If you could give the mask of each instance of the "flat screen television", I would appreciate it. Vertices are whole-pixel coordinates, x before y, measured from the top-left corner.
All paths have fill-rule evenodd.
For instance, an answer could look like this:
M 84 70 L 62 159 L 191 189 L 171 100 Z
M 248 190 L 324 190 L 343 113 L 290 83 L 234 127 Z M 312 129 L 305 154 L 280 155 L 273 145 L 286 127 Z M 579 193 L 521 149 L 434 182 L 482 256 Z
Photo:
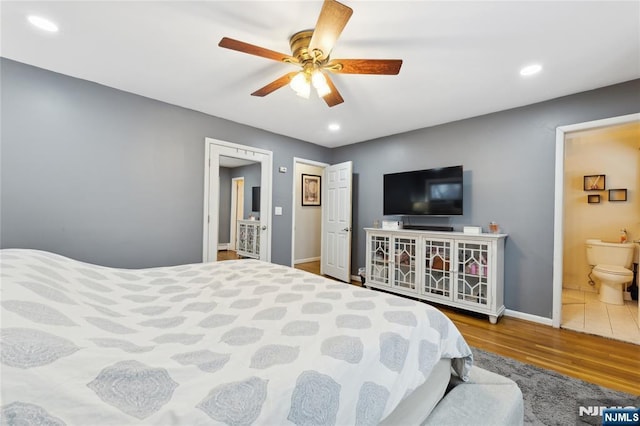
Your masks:
M 418 215 L 451 216 L 463 214 L 463 166 L 447 167 L 388 174 L 384 175 L 384 202 L 383 215 Z
M 260 187 L 252 187 L 252 212 L 260 212 Z

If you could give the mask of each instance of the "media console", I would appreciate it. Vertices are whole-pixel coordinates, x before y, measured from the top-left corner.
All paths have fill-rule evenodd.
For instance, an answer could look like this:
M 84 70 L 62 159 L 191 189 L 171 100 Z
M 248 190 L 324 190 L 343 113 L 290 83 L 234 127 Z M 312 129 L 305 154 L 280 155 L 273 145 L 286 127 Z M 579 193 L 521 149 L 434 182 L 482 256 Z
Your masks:
M 459 232 L 441 231 L 426 231 L 410 229 L 386 230 L 375 228 L 366 228 L 366 286 L 488 315 L 491 323 L 495 324 L 504 311 L 504 245 L 507 234 L 467 234 Z

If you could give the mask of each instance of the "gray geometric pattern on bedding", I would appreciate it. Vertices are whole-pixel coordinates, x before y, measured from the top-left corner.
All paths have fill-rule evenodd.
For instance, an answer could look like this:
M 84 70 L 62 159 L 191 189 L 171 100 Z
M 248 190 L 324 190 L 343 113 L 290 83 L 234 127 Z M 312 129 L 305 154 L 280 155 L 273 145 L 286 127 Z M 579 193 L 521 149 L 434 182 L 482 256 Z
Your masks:
M 118 408 L 124 412 L 143 420 L 158 410 L 171 399 L 172 394 L 178 384 L 170 378 L 168 373 L 165 369 L 157 368 L 152 368 L 134 360 L 119 362 L 103 369 L 95 379 L 86 385 L 91 389 L 105 402 Z
M 466 377 L 471 365 L 471 350 L 447 317 L 427 304 L 339 283 L 295 269 L 253 260 L 244 260 L 133 270 L 98 267 L 43 251 L 8 249 L 0 251 L 2 324 L 0 341 L 2 424 L 35 425 L 91 424 L 231 424 L 344 424 L 373 425 L 388 415 L 411 391 L 423 383 L 440 357 L 452 358 L 455 372 Z
M 34 329 L 18 328 L 3 328 L 0 332 L 0 357 L 2 364 L 23 369 L 27 369 L 50 364 L 63 357 L 68 356 L 79 350 L 80 348 L 67 339 L 48 333 Z
M 43 408 L 33 404 L 18 402 L 13 402 L 13 403 L 3 406 L 1 411 L 0 424 L 10 426 L 26 425 L 43 426 L 64 426 L 67 424 L 60 419 L 59 419 L 52 416 L 43 409 Z

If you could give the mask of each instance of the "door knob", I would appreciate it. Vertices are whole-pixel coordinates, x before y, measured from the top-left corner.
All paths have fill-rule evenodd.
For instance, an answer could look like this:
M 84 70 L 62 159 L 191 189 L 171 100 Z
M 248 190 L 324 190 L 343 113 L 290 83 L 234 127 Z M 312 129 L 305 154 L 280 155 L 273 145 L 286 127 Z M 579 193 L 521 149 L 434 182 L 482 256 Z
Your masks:
M 265 226 L 264 224 L 261 228 L 262 230 L 266 230 L 267 228 L 266 224 Z
M 342 231 L 347 232 L 351 231 L 351 228 L 349 227 L 344 228 Z

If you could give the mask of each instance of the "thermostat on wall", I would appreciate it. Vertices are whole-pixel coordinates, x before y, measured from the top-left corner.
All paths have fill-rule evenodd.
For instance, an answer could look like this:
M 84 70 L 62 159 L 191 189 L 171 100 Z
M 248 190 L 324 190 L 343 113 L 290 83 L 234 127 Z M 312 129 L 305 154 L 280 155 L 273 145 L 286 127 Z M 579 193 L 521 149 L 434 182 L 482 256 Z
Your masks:
M 382 223 L 382 229 L 389 230 L 396 230 L 403 229 L 403 222 L 401 221 L 389 221 L 383 220 Z

